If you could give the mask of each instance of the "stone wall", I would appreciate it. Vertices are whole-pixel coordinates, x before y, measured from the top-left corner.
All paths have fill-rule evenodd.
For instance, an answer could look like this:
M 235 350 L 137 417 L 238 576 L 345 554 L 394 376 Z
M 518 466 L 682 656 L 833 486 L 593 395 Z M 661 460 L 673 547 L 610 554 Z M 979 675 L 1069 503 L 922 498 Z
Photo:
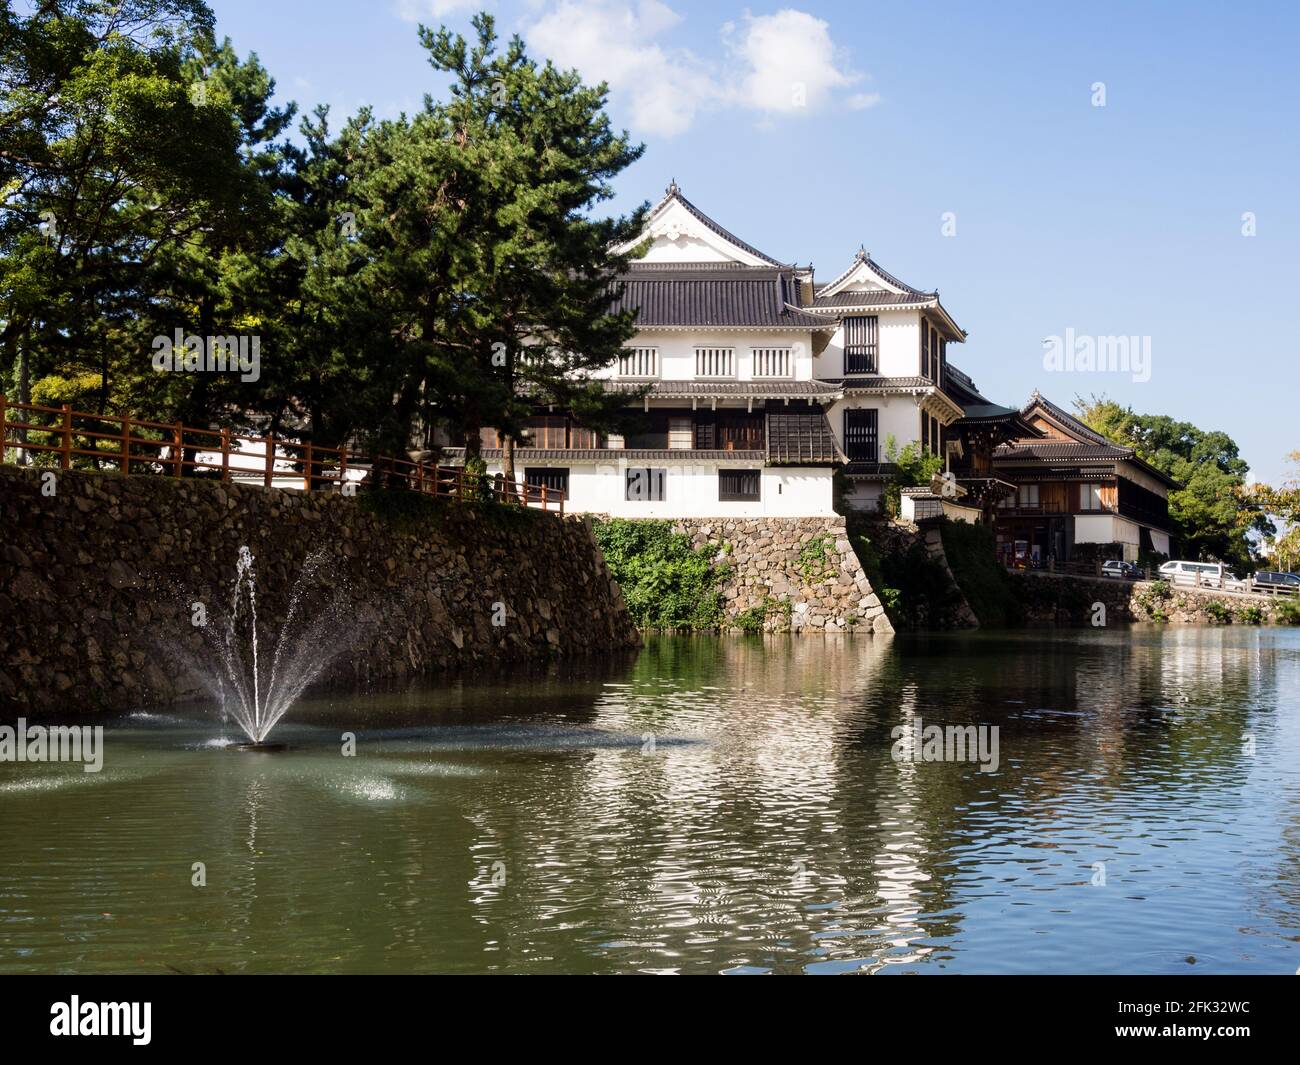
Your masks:
M 1227 594 L 1201 589 L 1183 588 L 1162 582 L 1134 581 L 1081 577 L 1039 572 L 1011 573 L 1024 609 L 1025 623 L 1029 625 L 1091 625 L 1096 602 L 1106 607 L 1106 623 L 1149 622 L 1186 624 L 1254 623 L 1247 611 L 1258 610 L 1261 623 L 1282 623 L 1275 611 L 1285 600 L 1270 596 Z
M 608 652 L 638 645 L 639 636 L 583 518 L 464 505 L 409 495 L 342 496 L 199 481 L 73 472 L 56 473 L 0 466 L 0 710 L 10 713 L 122 710 L 202 695 L 195 674 L 186 667 L 204 644 L 190 616 L 196 601 L 216 611 L 230 600 L 238 548 L 246 544 L 256 557 L 258 610 L 266 631 L 287 613 L 291 588 L 307 556 L 323 551 L 319 572 L 345 601 L 343 629 L 327 638 L 348 645 L 324 676 L 345 685 L 395 679 L 482 664 L 505 665 L 557 656 Z
M 727 622 L 748 618 L 759 623 L 764 631 L 795 631 L 892 633 L 893 629 L 849 541 L 843 518 L 767 518 L 745 519 L 678 519 L 673 522 L 674 529 L 688 534 L 696 545 L 716 547 L 718 561 L 728 566 L 731 572 L 723 588 Z

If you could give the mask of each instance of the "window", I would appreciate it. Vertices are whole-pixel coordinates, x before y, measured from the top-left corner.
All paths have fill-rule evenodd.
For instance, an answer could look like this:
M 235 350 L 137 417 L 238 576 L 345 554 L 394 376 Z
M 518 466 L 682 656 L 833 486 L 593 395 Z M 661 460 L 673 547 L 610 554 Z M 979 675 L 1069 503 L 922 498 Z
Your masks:
M 691 418 L 687 415 L 677 417 L 670 417 L 668 423 L 668 449 L 691 449 L 693 445 L 693 430 Z
M 549 493 L 558 491 L 563 494 L 560 498 L 567 498 L 569 487 L 569 468 L 525 467 L 525 484 L 535 488 L 545 487 Z
M 1019 487 L 1018 498 L 1019 506 L 1023 508 L 1038 508 L 1040 500 L 1038 484 L 1026 484 Z
M 756 469 L 719 469 L 719 501 L 760 501 L 761 471 Z
M 850 461 L 867 461 L 874 462 L 879 460 L 878 433 L 878 410 L 874 408 L 850 408 L 843 411 L 843 429 L 845 452 Z
M 734 377 L 734 348 L 710 347 L 696 347 L 696 376 L 710 378 Z
M 630 468 L 626 470 L 625 499 L 629 501 L 663 501 L 665 496 L 666 468 Z
M 1103 485 L 1099 483 L 1085 483 L 1080 485 L 1080 509 L 1086 511 L 1100 511 L 1106 509 L 1102 496 Z
M 563 449 L 567 447 L 567 437 L 568 419 L 564 416 L 540 416 L 529 419 L 527 425 L 529 432 L 529 446 L 534 448 Z
M 752 348 L 753 378 L 785 378 L 791 376 L 792 349 L 788 347 L 771 348 Z
M 620 354 L 618 364 L 618 375 L 622 377 L 645 378 L 658 378 L 658 352 L 656 347 L 635 347 L 626 349 Z
M 844 323 L 844 373 L 848 375 L 872 373 L 877 373 L 878 335 L 878 316 L 865 316 L 845 318 Z

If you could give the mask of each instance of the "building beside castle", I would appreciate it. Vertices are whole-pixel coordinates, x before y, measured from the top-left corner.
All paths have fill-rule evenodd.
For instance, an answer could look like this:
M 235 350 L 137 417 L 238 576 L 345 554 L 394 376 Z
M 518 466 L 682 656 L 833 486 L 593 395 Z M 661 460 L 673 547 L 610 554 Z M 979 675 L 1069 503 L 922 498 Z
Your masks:
M 601 437 L 560 411 L 539 412 L 515 458 L 517 477 L 566 492 L 567 509 L 631 517 L 699 517 L 828 516 L 834 513 L 836 470 L 841 470 L 844 503 L 857 508 L 877 508 L 890 473 L 886 445 L 891 436 L 900 449 L 915 441 L 941 456 L 965 412 L 949 387 L 948 344 L 964 342 L 965 335 L 934 293 L 911 287 L 860 250 L 843 272 L 827 283 L 817 283 L 812 268 L 779 261 L 728 231 L 684 197 L 675 182 L 649 214 L 644 232 L 633 245 L 642 253 L 624 274 L 620 307 L 637 307 L 638 332 L 618 361 L 600 374 L 609 389 L 627 391 L 644 416 L 636 433 Z M 482 454 L 492 472 L 500 472 L 501 449 L 485 445 Z M 453 462 L 463 460 L 463 450 L 450 448 L 443 453 Z

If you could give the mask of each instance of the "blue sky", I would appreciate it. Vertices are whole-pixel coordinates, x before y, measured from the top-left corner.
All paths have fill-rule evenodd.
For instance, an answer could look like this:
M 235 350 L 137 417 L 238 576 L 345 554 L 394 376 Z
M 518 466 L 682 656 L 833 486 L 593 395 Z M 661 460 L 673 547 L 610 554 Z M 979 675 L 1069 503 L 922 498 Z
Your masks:
M 536 52 L 611 83 L 611 116 L 648 145 L 644 158 L 621 177 L 615 211 L 658 199 L 672 176 L 698 207 L 779 260 L 814 263 L 819 280 L 831 280 L 862 243 L 884 267 L 915 286 L 935 289 L 970 339 L 950 355 L 995 402 L 1023 403 L 1033 388 L 1068 407 L 1076 394 L 1105 393 L 1144 412 L 1165 414 L 1231 433 L 1261 480 L 1281 480 L 1287 453 L 1300 447 L 1290 318 L 1300 245 L 1300 73 L 1300 6 L 1288 3 L 863 3 L 792 0 L 789 7 L 675 0 L 548 0 L 479 4 L 448 0 L 213 0 L 219 27 L 241 52 L 256 51 L 277 79 L 280 94 L 305 106 L 329 102 L 339 118 L 367 102 L 383 115 L 411 109 L 440 86 L 416 41 L 416 20 L 464 29 L 478 6 L 494 11 L 502 32 L 521 32 Z M 1139 383 L 1132 374 L 1045 370 L 1043 338 L 1074 335 L 1150 337 L 1150 380 Z M 1254 214 L 1255 236 L 1243 236 L 1245 213 Z M 942 235 L 947 213 L 955 214 L 955 235 Z M 1097 82 L 1104 83 L 1105 106 L 1093 106 Z

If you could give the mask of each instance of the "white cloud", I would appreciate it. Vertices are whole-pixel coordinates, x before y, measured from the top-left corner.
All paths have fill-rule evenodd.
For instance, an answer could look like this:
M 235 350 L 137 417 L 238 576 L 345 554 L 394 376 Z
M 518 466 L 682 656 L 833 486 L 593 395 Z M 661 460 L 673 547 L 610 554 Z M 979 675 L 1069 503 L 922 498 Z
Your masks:
M 526 28 L 525 36 L 531 49 L 554 60 L 561 67 L 576 67 L 589 82 L 607 81 L 615 103 L 627 109 L 630 126 L 641 133 L 668 137 L 686 131 L 701 111 L 736 107 L 769 116 L 805 114 L 831 104 L 840 91 L 862 79 L 848 70 L 833 43 L 828 23 L 804 12 L 789 9 L 724 25 L 715 53 L 705 58 L 686 48 L 670 46 L 661 39 L 682 22 L 682 17 L 660 0 L 557 0 Z M 848 106 L 860 109 L 876 102 L 879 96 L 861 93 L 847 99 Z
M 835 91 L 852 84 L 861 77 L 839 69 L 828 23 L 805 12 L 785 9 L 768 16 L 747 16 L 739 28 L 732 24 L 724 27 L 724 39 L 744 74 L 736 90 L 738 104 L 764 112 L 782 114 L 818 109 L 828 103 Z
M 476 10 L 488 6 L 486 0 L 396 0 L 394 11 L 401 20 L 416 23 L 437 20 L 459 11 Z

